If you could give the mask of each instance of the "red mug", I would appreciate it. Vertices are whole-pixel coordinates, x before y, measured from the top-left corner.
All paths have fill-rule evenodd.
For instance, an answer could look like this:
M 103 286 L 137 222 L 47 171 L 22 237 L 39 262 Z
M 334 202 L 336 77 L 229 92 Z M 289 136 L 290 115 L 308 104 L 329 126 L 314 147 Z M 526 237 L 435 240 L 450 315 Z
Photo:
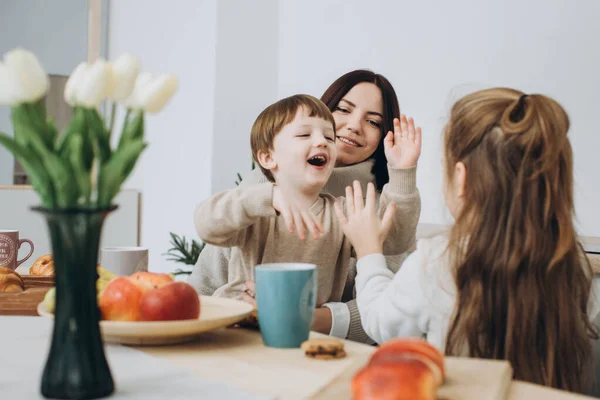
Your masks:
M 31 256 L 34 250 L 34 244 L 28 239 L 23 239 L 19 240 L 19 231 L 15 230 L 0 230 L 0 266 L 4 266 L 10 269 L 14 270 Z M 26 257 L 20 260 L 17 260 L 18 255 L 18 251 L 23 243 L 28 243 L 30 246 L 30 250 Z

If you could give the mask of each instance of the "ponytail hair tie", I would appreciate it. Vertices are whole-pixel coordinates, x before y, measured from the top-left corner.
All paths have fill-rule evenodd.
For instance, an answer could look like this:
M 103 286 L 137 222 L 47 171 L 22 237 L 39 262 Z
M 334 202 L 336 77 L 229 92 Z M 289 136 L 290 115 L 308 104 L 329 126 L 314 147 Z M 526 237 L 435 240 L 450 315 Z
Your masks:
M 529 96 L 526 94 L 522 94 L 519 98 L 516 105 L 511 113 L 509 117 L 511 122 L 515 123 L 520 121 L 524 117 L 525 111 L 525 99 Z

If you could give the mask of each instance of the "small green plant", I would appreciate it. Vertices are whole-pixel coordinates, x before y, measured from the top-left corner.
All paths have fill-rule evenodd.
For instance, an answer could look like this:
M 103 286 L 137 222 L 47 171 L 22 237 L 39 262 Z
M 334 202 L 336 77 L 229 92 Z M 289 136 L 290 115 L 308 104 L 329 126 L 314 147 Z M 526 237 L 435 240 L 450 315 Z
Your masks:
M 239 172 L 238 174 L 237 172 L 237 180 L 235 182 L 236 186 L 239 186 L 241 183 L 243 178 L 242 177 Z M 256 166 L 254 161 L 252 161 L 251 168 L 251 170 L 254 170 Z
M 184 236 L 179 236 L 171 232 L 170 233 L 171 239 L 170 243 L 172 247 L 165 253 L 162 254 L 168 256 L 167 260 L 182 263 L 188 265 L 195 265 L 200 255 L 206 244 L 193 239 L 189 244 Z M 183 269 L 178 269 L 173 272 L 174 275 L 190 275 L 192 271 L 181 270 Z M 242 176 L 238 172 L 237 175 L 236 186 L 242 182 Z M 255 164 L 252 160 L 251 169 L 255 169 Z
M 190 244 L 184 236 L 179 236 L 171 232 L 169 233 L 171 238 L 170 243 L 172 247 L 165 253 L 162 254 L 168 256 L 166 260 L 182 263 L 186 265 L 195 265 L 200 255 L 206 244 L 192 239 Z M 173 274 L 176 275 L 185 274 L 189 275 L 192 271 L 187 271 L 180 269 L 176 269 Z
M 239 185 L 242 181 L 242 177 L 239 172 L 238 174 L 237 172 L 237 180 L 235 182 L 236 186 L 240 186 Z

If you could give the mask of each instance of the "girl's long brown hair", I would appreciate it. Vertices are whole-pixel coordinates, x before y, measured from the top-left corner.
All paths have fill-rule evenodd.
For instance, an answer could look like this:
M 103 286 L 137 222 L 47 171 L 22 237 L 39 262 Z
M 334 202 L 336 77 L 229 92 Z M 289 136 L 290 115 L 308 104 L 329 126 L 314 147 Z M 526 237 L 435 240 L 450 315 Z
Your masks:
M 467 172 L 462 208 L 451 231 L 448 249 L 458 293 L 454 317 L 447 336 L 446 353 L 455 355 L 467 353 L 473 357 L 509 360 L 512 364 L 516 379 L 573 391 L 584 391 L 591 354 L 590 338 L 597 335 L 588 317 L 587 310 L 591 287 L 592 271 L 579 243 L 574 226 L 573 175 L 572 151 L 567 135 L 569 120 L 566 111 L 553 99 L 537 94 L 526 96 L 516 90 L 497 88 L 477 92 L 464 97 L 453 106 L 444 137 L 447 178 L 451 179 L 457 161 L 464 163 Z

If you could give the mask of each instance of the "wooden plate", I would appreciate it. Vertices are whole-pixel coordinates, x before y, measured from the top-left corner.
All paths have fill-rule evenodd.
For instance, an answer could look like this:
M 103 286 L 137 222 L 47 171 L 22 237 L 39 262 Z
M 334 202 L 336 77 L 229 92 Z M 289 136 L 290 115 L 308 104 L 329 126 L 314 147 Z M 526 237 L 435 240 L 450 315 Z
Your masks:
M 194 320 L 147 322 L 100 321 L 100 325 L 103 336 L 105 342 L 135 345 L 160 345 L 181 343 L 191 341 L 203 333 L 235 324 L 250 315 L 254 309 L 252 305 L 241 301 L 225 298 L 206 296 L 200 296 L 201 310 L 200 317 Z M 43 303 L 39 303 L 37 310 L 40 316 L 52 318 L 55 316 L 46 310 Z

